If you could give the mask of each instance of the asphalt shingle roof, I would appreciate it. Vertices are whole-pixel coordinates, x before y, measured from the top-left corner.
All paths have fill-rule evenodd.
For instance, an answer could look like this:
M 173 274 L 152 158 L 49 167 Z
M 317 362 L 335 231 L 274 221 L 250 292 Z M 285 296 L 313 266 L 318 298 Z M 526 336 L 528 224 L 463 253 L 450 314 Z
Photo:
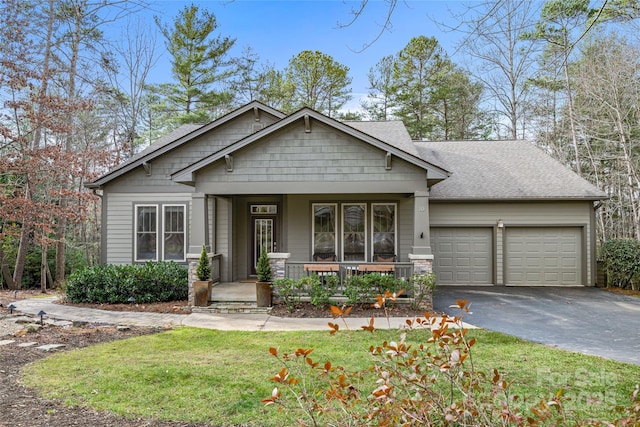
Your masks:
M 176 140 L 185 136 L 203 126 L 202 124 L 184 124 L 161 137 L 135 155 L 120 164 L 110 172 L 120 169 L 133 162 L 159 150 L 165 146 L 170 144 Z
M 598 200 L 607 198 L 605 193 L 527 141 L 444 141 L 442 142 L 418 142 L 414 143 L 422 158 L 439 165 L 451 172 L 451 176 L 433 186 L 430 193 L 432 199 L 466 200 L 507 199 L 587 199 Z
M 402 121 L 345 121 L 346 124 L 360 131 L 396 147 L 416 157 L 421 157 Z

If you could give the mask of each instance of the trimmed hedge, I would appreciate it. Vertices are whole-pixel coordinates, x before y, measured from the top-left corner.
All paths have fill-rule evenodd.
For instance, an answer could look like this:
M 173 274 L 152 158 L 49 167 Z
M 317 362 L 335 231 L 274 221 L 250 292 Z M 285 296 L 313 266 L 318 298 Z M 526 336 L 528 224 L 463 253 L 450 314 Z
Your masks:
M 607 286 L 619 287 L 625 289 L 638 289 L 638 284 L 640 277 L 640 241 L 633 239 L 614 239 L 604 243 L 601 250 L 602 259 L 607 276 Z
M 83 269 L 71 275 L 68 279 L 66 285 L 66 298 L 70 301 L 76 303 L 127 303 L 132 296 L 137 303 L 163 302 L 169 301 L 184 300 L 188 298 L 188 272 L 186 267 L 173 262 L 148 262 L 141 265 L 103 265 Z

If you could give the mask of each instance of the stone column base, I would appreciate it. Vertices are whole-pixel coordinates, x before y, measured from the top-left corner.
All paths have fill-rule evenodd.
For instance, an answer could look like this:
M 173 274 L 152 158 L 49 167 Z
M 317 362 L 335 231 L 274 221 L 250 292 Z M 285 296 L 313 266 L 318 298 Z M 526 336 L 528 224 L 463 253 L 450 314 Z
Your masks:
M 422 254 L 418 255 L 414 254 L 409 254 L 409 259 L 413 264 L 413 271 L 415 275 L 428 275 L 433 273 L 433 266 L 434 256 L 431 254 Z M 432 293 L 424 294 L 420 293 L 420 287 L 416 287 L 416 295 L 414 295 L 415 300 L 418 304 L 419 308 L 427 310 L 433 310 L 433 297 Z
M 281 278 L 285 278 L 286 272 L 286 261 L 290 258 L 291 254 L 289 253 L 277 253 L 274 252 L 266 254 L 268 255 L 270 265 L 273 273 L 272 280 L 280 279 Z

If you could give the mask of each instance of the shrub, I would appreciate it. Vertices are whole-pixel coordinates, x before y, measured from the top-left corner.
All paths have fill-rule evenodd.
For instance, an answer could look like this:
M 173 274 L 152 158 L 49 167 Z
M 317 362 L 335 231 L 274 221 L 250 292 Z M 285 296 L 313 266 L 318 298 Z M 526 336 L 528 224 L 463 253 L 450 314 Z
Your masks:
M 291 311 L 293 308 L 293 304 L 299 301 L 298 285 L 296 281 L 290 278 L 281 278 L 276 280 L 271 284 L 276 294 L 282 301 L 287 307 Z
M 475 368 L 472 353 L 476 340 L 469 337 L 462 321 L 463 315 L 470 310 L 467 300 L 460 300 L 455 303 L 462 315 L 435 317 L 426 312 L 424 317 L 406 321 L 408 328 L 401 333 L 398 341 L 389 341 L 369 348 L 374 366 L 352 372 L 327 360 L 323 363 L 312 358 L 313 348 L 300 348 L 289 354 L 272 346 L 268 352 L 278 360 L 279 371 L 270 379 L 277 384 L 270 396 L 261 401 L 267 405 L 273 405 L 291 417 L 291 425 L 310 426 L 460 426 L 559 426 L 563 425 L 624 427 L 640 425 L 640 388 L 636 386 L 629 406 L 612 408 L 619 413 L 620 418 L 612 422 L 579 419 L 566 408 L 567 398 L 561 390 L 550 396 L 518 396 L 511 391 L 512 382 L 496 369 L 482 371 Z M 416 345 L 407 343 L 406 336 L 416 330 L 425 331 L 427 335 Z M 362 328 L 374 333 L 373 318 L 371 324 Z M 329 322 L 332 335 L 340 329 Z
M 399 287 L 400 281 L 396 279 L 393 275 L 376 273 L 370 273 L 364 276 L 370 281 L 370 288 L 373 293 L 377 295 L 382 295 L 386 292 L 394 293 L 399 291 L 401 288 Z
M 634 239 L 617 239 L 605 242 L 601 250 L 602 258 L 607 275 L 607 285 L 626 289 L 631 288 L 637 290 L 640 276 L 640 242 Z
M 256 268 L 257 272 L 257 278 L 259 282 L 267 282 L 271 281 L 272 275 L 273 273 L 269 261 L 267 253 L 266 248 L 263 248 L 259 257 Z
M 211 279 L 211 268 L 207 252 L 205 246 L 203 245 L 199 260 L 196 269 L 196 275 L 199 281 L 207 281 Z
M 374 293 L 371 287 L 372 281 L 368 279 L 368 275 L 354 275 L 349 278 L 345 287 L 344 293 L 347 298 L 347 304 L 359 304 L 369 302 L 374 298 Z
M 412 294 L 414 298 L 413 307 L 422 307 L 426 298 L 432 298 L 436 285 L 436 276 L 432 273 L 425 273 L 421 274 L 413 274 L 409 280 L 409 285 L 412 289 L 409 290 Z
M 300 279 L 300 288 L 305 290 L 310 298 L 310 303 L 315 306 L 321 307 L 326 305 L 330 302 L 330 298 L 335 294 L 338 287 L 339 277 L 335 275 L 328 275 L 321 277 L 313 273 L 312 275 L 304 277 Z
M 103 265 L 83 269 L 71 275 L 68 279 L 66 285 L 66 297 L 69 301 L 77 303 L 127 303 L 131 297 L 137 302 L 161 302 L 187 299 L 188 272 L 186 268 L 174 262 L 148 262 L 142 265 Z

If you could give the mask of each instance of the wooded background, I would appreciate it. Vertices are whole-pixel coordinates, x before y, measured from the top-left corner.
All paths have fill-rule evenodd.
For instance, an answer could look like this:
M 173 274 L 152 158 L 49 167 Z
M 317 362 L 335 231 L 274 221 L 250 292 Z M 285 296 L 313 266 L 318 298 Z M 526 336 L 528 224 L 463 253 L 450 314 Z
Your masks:
M 631 0 L 553 0 L 545 2 L 522 0 L 475 2 L 446 22 L 430 23 L 459 33 L 460 41 L 453 60 L 435 38 L 417 33 L 401 50 L 369 66 L 370 93 L 356 112 L 343 109 L 352 96 L 350 69 L 323 52 L 307 50 L 294 55 L 284 69 L 277 69 L 249 47 L 233 57 L 234 37 L 220 34 L 215 14 L 197 6 L 185 6 L 170 23 L 157 18 L 155 28 L 143 28 L 135 19 L 149 6 L 141 1 L 101 0 L 48 0 L 40 2 L 0 0 L 0 285 L 13 288 L 62 284 L 68 272 L 99 262 L 100 199 L 83 185 L 141 150 L 163 134 L 184 123 L 210 121 L 253 99 L 288 113 L 306 105 L 339 120 L 403 120 L 413 138 L 422 140 L 489 139 L 527 139 L 610 195 L 597 211 L 598 244 L 614 239 L 640 239 L 640 84 L 639 4 Z M 147 84 L 160 54 L 155 47 L 157 38 L 163 38 L 172 67 L 169 81 L 159 84 Z M 115 42 L 107 41 L 103 32 L 115 23 L 127 23 L 125 33 Z M 397 0 L 388 0 L 387 25 L 392 21 Z M 368 6 L 365 0 L 352 12 L 354 22 Z

